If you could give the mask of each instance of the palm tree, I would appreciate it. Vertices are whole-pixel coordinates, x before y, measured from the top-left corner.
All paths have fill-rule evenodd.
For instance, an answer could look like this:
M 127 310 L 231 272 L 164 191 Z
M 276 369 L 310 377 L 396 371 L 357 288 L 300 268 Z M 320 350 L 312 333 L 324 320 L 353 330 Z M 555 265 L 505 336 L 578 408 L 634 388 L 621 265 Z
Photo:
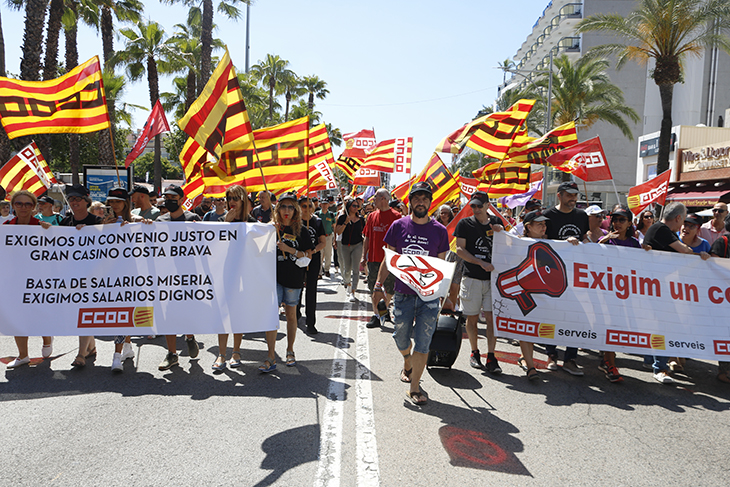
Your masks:
M 77 24 L 79 5 L 74 2 L 69 2 L 68 7 L 69 14 L 64 16 L 63 23 L 65 38 L 65 61 L 66 67 L 73 67 L 78 65 L 77 28 Z M 69 162 L 72 179 L 72 184 L 79 184 L 80 134 L 69 134 Z
M 274 94 L 280 94 L 282 86 L 282 79 L 292 72 L 288 68 L 289 62 L 281 58 L 277 55 L 267 54 L 265 60 L 253 65 L 250 71 L 255 78 L 259 79 L 261 83 L 269 88 L 269 121 L 273 124 L 274 115 L 273 111 L 274 107 Z
M 22 51 L 23 54 L 20 66 L 20 80 L 36 81 L 40 80 L 41 64 L 41 56 L 43 44 L 43 34 L 46 10 L 48 4 L 48 0 L 25 0 L 25 22 Z M 16 4 L 22 3 L 16 0 Z
M 325 125 L 327 130 L 331 145 L 335 146 L 340 147 L 343 141 L 342 136 L 341 130 L 339 128 L 333 127 L 331 123 L 326 123 Z
M 622 90 L 612 83 L 606 71 L 610 63 L 605 59 L 585 56 L 572 63 L 566 54 L 554 59 L 554 70 L 552 74 L 552 97 L 550 127 L 555 127 L 575 120 L 579 129 L 589 128 L 598 121 L 604 121 L 620 129 L 624 136 L 633 140 L 633 135 L 626 118 L 636 123 L 641 119 L 634 109 L 625 104 Z M 539 119 L 544 119 L 545 108 L 543 100 L 538 97 L 535 110 Z M 548 89 L 548 74 L 546 73 L 536 80 L 537 87 Z
M 269 121 L 268 110 L 269 99 L 267 90 L 259 86 L 257 79 L 250 74 L 241 73 L 237 71 L 237 75 L 251 124 L 253 129 L 257 129 L 265 127 Z M 278 110 L 282 108 L 274 99 L 274 109 Z
M 326 87 L 327 83 L 316 76 L 315 75 L 302 77 L 301 84 L 308 94 L 308 102 L 309 110 L 313 112 L 314 106 L 314 98 L 325 99 L 329 92 Z
M 730 53 L 730 39 L 719 33 L 730 28 L 730 5 L 728 0 L 640 0 L 638 7 L 625 18 L 615 14 L 598 14 L 583 19 L 577 26 L 577 32 L 600 31 L 608 32 L 625 39 L 626 43 L 613 43 L 594 48 L 591 52 L 598 55 L 616 54 L 618 69 L 628 60 L 646 62 L 652 58 L 655 62 L 655 68 L 650 74 L 659 88 L 663 115 L 660 129 L 657 174 L 669 169 L 669 155 L 672 120 L 672 102 L 674 85 L 683 79 L 682 62 L 687 55 L 700 56 L 706 47 L 717 46 Z
M 506 74 L 511 70 L 515 68 L 515 64 L 511 59 L 507 58 L 498 65 L 499 66 L 497 67 L 503 71 L 503 85 L 506 81 Z
M 322 113 L 318 111 L 310 111 L 306 100 L 300 99 L 297 104 L 294 104 L 291 109 L 290 113 L 292 120 L 294 120 L 306 116 L 310 116 L 310 127 L 319 124 L 321 119 Z
M 113 66 L 122 65 L 126 67 L 126 72 L 130 80 L 135 81 L 141 79 L 146 73 L 150 98 L 150 106 L 153 107 L 159 98 L 159 81 L 158 72 L 171 72 L 170 67 L 180 56 L 173 41 L 165 39 L 165 32 L 161 25 L 153 21 L 147 22 L 141 19 L 136 25 L 136 29 L 129 28 L 121 29 L 120 32 L 126 39 L 125 49 L 115 53 L 111 60 Z M 160 154 L 161 150 L 160 135 L 155 136 L 154 181 L 155 190 L 159 193 L 161 188 L 161 165 Z
M 306 92 L 300 83 L 300 79 L 293 71 L 287 70 L 281 78 L 281 85 L 285 95 L 286 104 L 285 115 L 285 122 L 288 121 L 289 115 L 289 110 L 292 99 L 292 96 L 297 97 L 301 96 Z

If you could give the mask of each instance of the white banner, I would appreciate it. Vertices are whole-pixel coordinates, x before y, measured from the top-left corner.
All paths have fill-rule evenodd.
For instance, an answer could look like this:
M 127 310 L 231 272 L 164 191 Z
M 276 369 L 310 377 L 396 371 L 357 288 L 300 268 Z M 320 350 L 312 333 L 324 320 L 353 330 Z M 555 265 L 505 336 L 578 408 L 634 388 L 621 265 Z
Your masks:
M 160 223 L 142 224 L 86 226 L 79 230 L 69 227 L 55 227 L 45 230 L 38 226 L 0 225 L 0 246 L 3 258 L 3 278 L 0 282 L 0 335 L 38 336 L 113 335 L 141 335 L 158 334 L 258 332 L 278 329 L 278 308 L 276 294 L 275 230 L 271 225 L 243 223 Z
M 499 336 L 540 343 L 637 354 L 721 360 L 730 361 L 730 259 L 712 258 L 704 262 L 698 256 L 594 244 L 573 245 L 566 242 L 520 238 L 501 232 L 495 232 L 492 259 L 495 270 L 492 274 L 492 292 L 495 327 Z
M 387 268 L 392 274 L 418 294 L 423 301 L 431 301 L 446 296 L 448 292 L 455 268 L 455 264 L 436 257 L 420 255 L 399 254 L 385 247 L 384 248 Z

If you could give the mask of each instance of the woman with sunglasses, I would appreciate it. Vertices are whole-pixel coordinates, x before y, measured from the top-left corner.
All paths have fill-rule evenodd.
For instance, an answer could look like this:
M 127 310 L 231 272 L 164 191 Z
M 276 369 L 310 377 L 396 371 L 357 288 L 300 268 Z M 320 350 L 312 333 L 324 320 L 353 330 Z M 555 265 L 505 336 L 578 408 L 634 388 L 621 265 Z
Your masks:
M 252 206 L 247 194 L 246 188 L 239 185 L 235 185 L 227 188 L 224 201 L 227 203 L 227 211 L 224 218 L 224 222 L 242 222 L 254 223 L 258 222 L 250 214 Z M 218 334 L 219 354 L 211 368 L 216 372 L 222 372 L 226 367 L 228 334 Z M 240 347 L 242 340 L 242 333 L 233 333 L 233 350 L 232 357 L 228 364 L 231 368 L 239 368 L 242 364 L 240 351 Z M 217 210 L 218 201 L 214 198 L 214 204 Z
M 655 221 L 653 212 L 649 210 L 644 210 L 639 217 L 636 227 L 635 235 L 640 244 L 643 244 L 644 236 L 645 232 L 653 225 Z
M 13 208 L 15 215 L 2 223 L 8 225 L 39 225 L 46 229 L 50 228 L 52 224 L 39 220 L 33 216 L 37 201 L 36 196 L 28 191 L 22 190 L 14 193 L 11 198 L 10 206 Z M 19 355 L 8 364 L 6 368 L 16 368 L 30 363 L 30 359 L 28 349 L 28 336 L 15 336 L 15 340 Z M 49 336 L 44 336 L 41 354 L 44 359 L 49 357 L 52 353 L 52 342 L 53 338 Z
M 277 304 L 284 304 L 287 326 L 286 366 L 296 366 L 296 361 L 293 349 L 297 329 L 296 308 L 302 290 L 306 269 L 313 247 L 309 233 L 302 223 L 301 216 L 301 210 L 297 202 L 296 192 L 282 194 L 278 201 L 271 217 L 277 233 Z M 266 331 L 266 339 L 268 350 L 268 358 L 258 369 L 265 374 L 276 369 L 276 360 L 275 345 L 277 330 Z
M 634 236 L 635 230 L 632 223 L 633 215 L 626 207 L 621 207 L 612 212 L 610 216 L 610 222 L 609 233 L 598 241 L 600 243 L 635 248 L 641 248 L 641 244 Z M 620 373 L 615 364 L 616 352 L 608 351 L 604 351 L 602 360 L 598 368 L 606 374 L 606 378 L 611 382 L 622 382 L 623 378 Z
M 363 230 L 366 223 L 359 213 L 360 206 L 356 199 L 346 201 L 344 213 L 339 216 L 335 229 L 335 233 L 342 236 L 342 240 L 338 246 L 339 260 L 342 266 L 342 276 L 347 296 L 350 302 L 356 302 L 355 291 L 356 293 L 359 277 L 359 265 L 362 257 L 363 247 Z

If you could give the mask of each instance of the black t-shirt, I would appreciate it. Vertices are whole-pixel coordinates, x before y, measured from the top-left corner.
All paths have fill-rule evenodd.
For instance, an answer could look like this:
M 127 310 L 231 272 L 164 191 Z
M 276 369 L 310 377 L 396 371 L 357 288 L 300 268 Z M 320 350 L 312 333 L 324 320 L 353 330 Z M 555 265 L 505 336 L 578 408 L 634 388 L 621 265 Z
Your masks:
M 156 221 L 161 222 L 180 222 L 201 221 L 200 216 L 195 213 L 184 210 L 181 216 L 174 218 L 171 217 L 171 213 L 167 213 L 159 217 Z
M 294 254 L 284 253 L 277 248 L 277 283 L 286 288 L 298 289 L 302 288 L 306 270 L 306 268 L 299 267 L 296 263 L 296 251 Z M 280 241 L 293 248 L 297 251 L 306 251 L 314 248 L 308 230 L 303 224 L 299 235 L 294 237 L 292 228 L 289 226 L 284 227 L 278 231 Z
M 491 262 L 493 239 L 493 234 L 492 225 L 500 224 L 498 219 L 490 216 L 488 222 L 483 225 L 473 216 L 463 219 L 458 222 L 454 231 L 454 237 L 460 238 L 464 238 L 466 242 L 465 249 L 475 257 L 485 262 Z M 484 270 L 481 266 L 464 261 L 464 270 L 463 275 L 478 280 L 490 280 L 492 274 Z
M 353 223 L 351 222 L 346 225 L 342 235 L 342 243 L 345 245 L 355 245 L 363 241 L 363 232 L 365 225 L 365 219 L 361 217 L 358 221 Z M 343 225 L 347 220 L 347 215 L 343 214 L 338 217 L 337 221 L 337 225 Z
M 325 236 L 324 227 L 321 219 L 313 215 L 309 221 L 303 220 L 302 224 L 308 231 L 312 244 L 312 248 L 314 248 L 318 245 L 320 236 Z M 312 258 L 315 259 L 320 258 L 320 252 L 313 254 Z
M 667 225 L 661 222 L 658 222 L 649 227 L 645 234 L 643 243 L 652 247 L 652 250 L 666 251 L 671 252 L 676 252 L 676 250 L 670 246 L 671 244 L 679 240 L 678 236 L 673 232 L 670 229 Z
M 553 240 L 566 240 L 570 237 L 575 237 L 582 241 L 589 228 L 589 223 L 587 214 L 582 210 L 578 209 L 574 209 L 569 213 L 564 213 L 554 207 L 543 212 L 543 215 L 549 219 L 545 222 L 547 226 L 546 233 L 547 238 Z
M 87 217 L 82 220 L 78 220 L 74 219 L 73 214 L 70 214 L 62 220 L 59 226 L 72 226 L 74 227 L 81 224 L 86 225 L 97 225 L 102 224 L 102 219 L 99 217 L 90 213 L 88 213 Z
M 728 251 L 729 247 L 727 237 L 723 236 L 719 236 L 713 243 L 711 247 L 710 253 L 718 256 L 724 258 L 730 257 L 730 253 Z
M 271 207 L 267 210 L 263 210 L 261 206 L 259 205 L 252 210 L 251 214 L 255 220 L 262 223 L 266 223 L 270 222 L 272 209 Z

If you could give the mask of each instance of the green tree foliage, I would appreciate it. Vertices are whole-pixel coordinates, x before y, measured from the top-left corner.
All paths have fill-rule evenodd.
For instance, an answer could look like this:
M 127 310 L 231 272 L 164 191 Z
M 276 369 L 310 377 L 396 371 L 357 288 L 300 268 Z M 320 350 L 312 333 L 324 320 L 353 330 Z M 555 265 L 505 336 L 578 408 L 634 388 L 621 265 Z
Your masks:
M 144 180 L 148 171 L 151 177 L 154 173 L 154 152 L 149 152 L 138 157 L 134 162 L 134 171 L 135 177 Z M 162 176 L 163 179 L 183 179 L 184 177 L 181 165 L 177 162 L 164 157 L 161 158 Z

